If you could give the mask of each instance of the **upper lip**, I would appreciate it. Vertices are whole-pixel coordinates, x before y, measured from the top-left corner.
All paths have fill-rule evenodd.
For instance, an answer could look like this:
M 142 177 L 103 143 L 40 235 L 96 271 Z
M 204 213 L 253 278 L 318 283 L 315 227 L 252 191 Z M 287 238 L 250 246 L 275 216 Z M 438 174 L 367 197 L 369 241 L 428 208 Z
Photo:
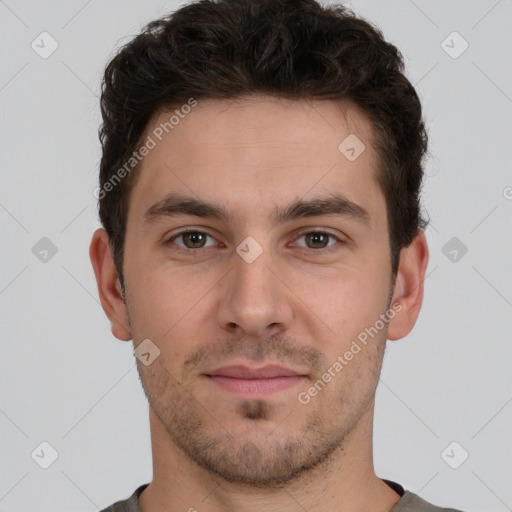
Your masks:
M 258 379 L 278 377 L 289 376 L 295 376 L 304 375 L 304 374 L 286 367 L 275 365 L 268 365 L 258 368 L 252 368 L 241 365 L 234 365 L 230 366 L 224 366 L 207 373 L 208 376 L 222 376 L 245 379 Z

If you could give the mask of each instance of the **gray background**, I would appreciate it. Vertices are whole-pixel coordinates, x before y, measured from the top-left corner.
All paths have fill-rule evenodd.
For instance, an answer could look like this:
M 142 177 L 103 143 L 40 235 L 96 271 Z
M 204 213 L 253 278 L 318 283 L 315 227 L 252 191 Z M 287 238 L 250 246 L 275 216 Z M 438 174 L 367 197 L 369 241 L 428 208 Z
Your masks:
M 0 76 L 1 142 L 0 218 L 2 237 L 0 274 L 1 340 L 0 378 L 1 382 L 0 422 L 1 436 L 0 511 L 16 512 L 95 511 L 131 494 L 138 485 L 151 481 L 152 474 L 147 404 L 137 377 L 131 344 L 114 339 L 99 303 L 88 251 L 91 234 L 98 224 L 94 194 L 100 152 L 96 133 L 100 121 L 97 95 L 103 68 L 115 49 L 133 37 L 144 23 L 176 8 L 177 3 L 161 1 L 34 1 L 0 0 L 1 72 Z M 389 343 L 377 396 L 375 428 L 375 465 L 379 476 L 397 481 L 430 501 L 470 511 L 512 511 L 512 441 L 512 351 L 510 331 L 512 306 L 512 221 L 512 179 L 510 155 L 512 128 L 512 0 L 358 1 L 348 2 L 356 11 L 376 23 L 405 56 L 408 76 L 422 98 L 429 131 L 432 157 L 427 163 L 424 205 L 432 221 L 427 233 L 431 253 L 423 308 L 414 331 L 405 339 Z M 43 31 L 48 31 L 60 46 L 45 60 L 30 47 Z M 45 440 L 59 453 L 56 461 L 46 470 L 38 464 L 50 461 L 50 451 L 39 445 Z M 464 43 L 454 30 L 470 45 L 460 56 Z M 464 449 L 470 455 L 462 464 Z

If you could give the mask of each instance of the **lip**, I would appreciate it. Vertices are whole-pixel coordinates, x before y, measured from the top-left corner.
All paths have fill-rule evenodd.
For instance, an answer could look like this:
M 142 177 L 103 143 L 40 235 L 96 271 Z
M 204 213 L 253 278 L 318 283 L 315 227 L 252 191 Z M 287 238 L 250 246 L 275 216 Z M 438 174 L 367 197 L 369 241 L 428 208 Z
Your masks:
M 240 365 L 222 367 L 204 375 L 214 384 L 227 391 L 237 394 L 241 394 L 245 396 L 258 397 L 269 395 L 289 388 L 304 380 L 307 376 L 289 368 L 277 365 L 269 365 L 259 368 L 252 368 Z
M 242 379 L 265 379 L 279 377 L 289 377 L 301 375 L 301 373 L 286 367 L 275 365 L 269 365 L 259 368 L 252 368 L 242 365 L 232 365 L 230 366 L 225 366 L 208 373 L 209 376 L 221 376 Z

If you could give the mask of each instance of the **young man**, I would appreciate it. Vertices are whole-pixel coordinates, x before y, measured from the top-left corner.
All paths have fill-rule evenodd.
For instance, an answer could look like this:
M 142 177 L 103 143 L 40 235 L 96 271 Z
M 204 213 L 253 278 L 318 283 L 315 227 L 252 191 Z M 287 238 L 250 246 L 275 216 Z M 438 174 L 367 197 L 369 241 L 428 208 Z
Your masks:
M 94 233 L 90 253 L 104 310 L 118 339 L 133 340 L 139 375 L 149 401 L 154 473 L 152 483 L 140 486 L 130 498 L 105 509 L 112 511 L 290 511 L 355 512 L 444 511 L 374 473 L 372 453 L 373 404 L 386 342 L 403 338 L 413 329 L 421 307 L 428 252 L 419 202 L 423 159 L 428 146 L 418 96 L 403 74 L 402 56 L 377 29 L 342 7 L 324 8 L 312 0 L 201 0 L 151 24 L 110 62 L 105 73 L 101 102 L 103 121 L 100 134 L 103 149 L 98 194 L 102 228 Z

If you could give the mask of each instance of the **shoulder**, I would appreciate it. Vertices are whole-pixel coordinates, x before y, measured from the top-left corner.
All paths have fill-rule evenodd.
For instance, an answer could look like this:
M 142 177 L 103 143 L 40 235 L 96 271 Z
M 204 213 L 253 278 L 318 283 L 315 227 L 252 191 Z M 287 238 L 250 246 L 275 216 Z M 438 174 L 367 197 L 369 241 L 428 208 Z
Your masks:
M 143 484 L 136 489 L 130 497 L 124 500 L 119 501 L 102 510 L 101 512 L 141 512 L 139 505 L 139 497 L 142 492 L 149 484 Z
M 402 497 L 390 511 L 391 512 L 463 512 L 459 510 L 451 508 L 442 508 L 429 503 L 414 493 L 406 491 Z

